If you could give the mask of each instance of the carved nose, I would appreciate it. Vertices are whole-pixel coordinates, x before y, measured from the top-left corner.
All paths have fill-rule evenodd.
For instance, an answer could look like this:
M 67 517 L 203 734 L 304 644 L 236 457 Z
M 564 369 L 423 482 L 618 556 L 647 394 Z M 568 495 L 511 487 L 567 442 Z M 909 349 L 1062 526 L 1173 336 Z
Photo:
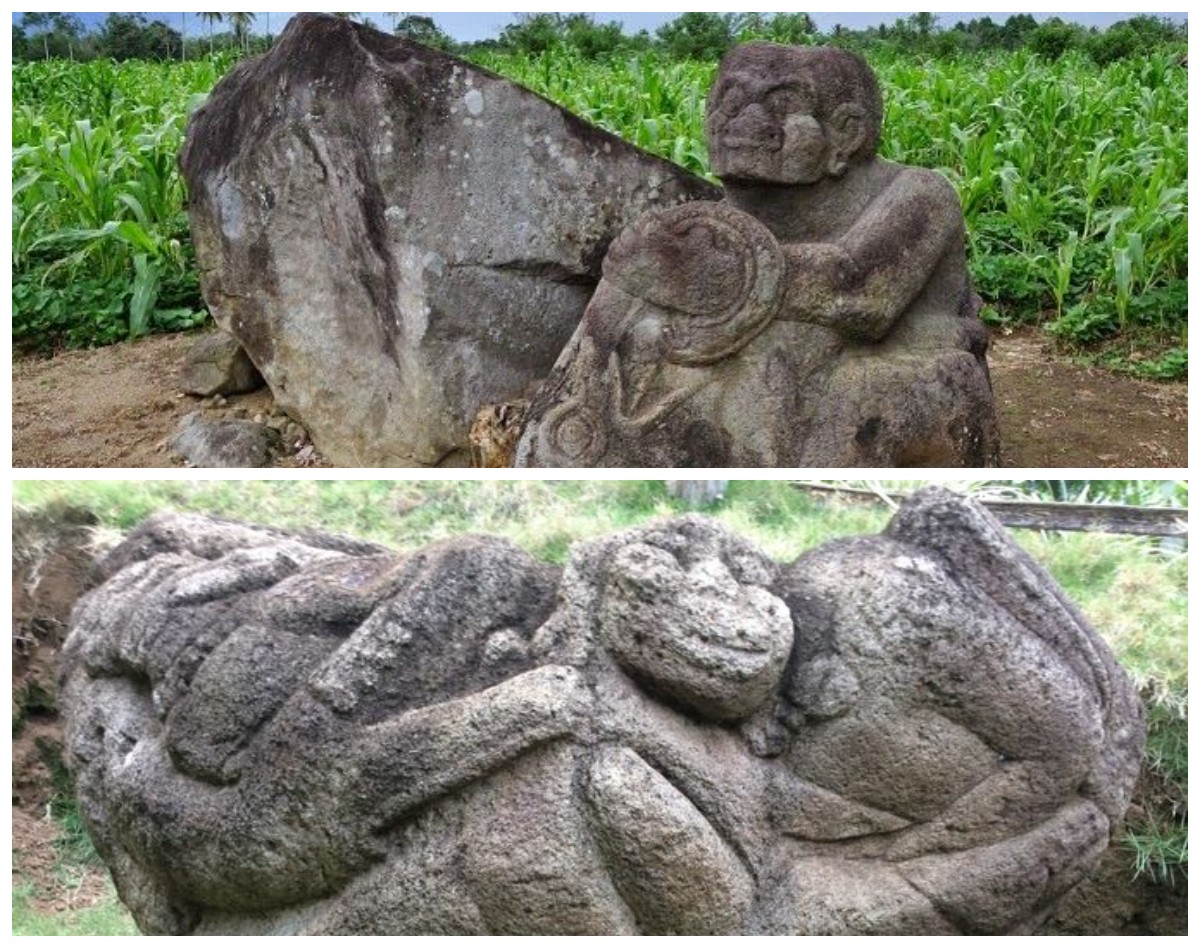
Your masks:
M 755 102 L 744 108 L 735 116 L 726 123 L 722 136 L 722 144 L 729 148 L 766 147 L 772 150 L 777 150 L 782 147 L 783 136 L 782 131 L 763 108 Z

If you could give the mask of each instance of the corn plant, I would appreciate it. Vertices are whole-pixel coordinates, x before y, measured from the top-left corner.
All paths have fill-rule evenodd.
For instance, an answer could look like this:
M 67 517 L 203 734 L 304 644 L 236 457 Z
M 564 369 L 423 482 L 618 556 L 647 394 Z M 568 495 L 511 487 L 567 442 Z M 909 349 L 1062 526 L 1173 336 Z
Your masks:
M 186 195 L 176 162 L 190 106 L 218 78 L 213 63 L 177 65 L 97 62 L 85 64 L 49 62 L 14 67 L 13 166 L 14 337 L 52 336 L 51 345 L 60 341 L 89 343 L 144 333 L 157 323 L 175 328 L 204 318 L 197 292 L 182 306 L 155 309 L 164 281 L 187 285 L 195 281 L 187 272 L 190 255 L 185 210 Z M 112 323 L 119 312 L 123 327 Z

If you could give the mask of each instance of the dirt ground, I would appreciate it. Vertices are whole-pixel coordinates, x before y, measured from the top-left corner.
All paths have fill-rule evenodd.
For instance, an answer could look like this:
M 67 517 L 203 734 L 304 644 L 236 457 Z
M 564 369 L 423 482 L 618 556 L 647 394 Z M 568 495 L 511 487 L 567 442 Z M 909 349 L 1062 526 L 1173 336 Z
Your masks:
M 48 360 L 18 359 L 13 364 L 13 466 L 19 468 L 62 467 L 180 467 L 183 462 L 169 454 L 165 444 L 183 415 L 198 408 L 200 400 L 177 392 L 178 365 L 195 336 L 180 333 L 88 351 L 64 353 Z M 1142 382 L 1101 369 L 1077 366 L 1056 353 L 1039 333 L 1025 331 L 995 337 L 991 363 L 1007 467 L 1038 468 L 1187 467 L 1187 384 Z M 226 407 L 212 412 L 242 412 L 251 417 L 270 408 L 270 394 L 266 390 L 230 399 Z M 276 466 L 297 466 L 295 456 L 284 456 Z
M 96 519 L 86 511 L 58 507 L 41 512 L 14 512 L 12 555 L 12 705 L 14 721 L 20 722 L 12 738 L 12 886 L 31 886 L 31 903 L 37 912 L 55 912 L 92 906 L 108 897 L 108 874 L 102 867 L 69 864 L 58 853 L 60 826 L 48 816 L 52 798 L 61 791 L 62 739 L 55 692 L 58 655 L 73 605 L 93 581 L 91 531 Z
M 38 913 L 54 913 L 93 906 L 105 900 L 109 892 L 109 874 L 102 866 L 81 866 L 65 872 L 56 851 L 59 828 L 47 815 L 35 815 L 14 806 L 12 810 L 12 887 L 30 886 L 32 890 L 31 905 Z

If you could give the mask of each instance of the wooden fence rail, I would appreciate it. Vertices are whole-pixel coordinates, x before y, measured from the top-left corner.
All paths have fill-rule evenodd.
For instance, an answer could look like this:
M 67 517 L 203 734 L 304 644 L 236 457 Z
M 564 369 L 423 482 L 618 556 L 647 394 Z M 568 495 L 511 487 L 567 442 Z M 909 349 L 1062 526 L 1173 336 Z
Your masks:
M 991 499 L 976 497 L 977 501 L 990 510 L 1002 524 L 1009 527 L 1049 530 L 1088 531 L 1166 537 L 1187 537 L 1187 509 L 1099 504 L 1083 504 Z M 796 489 L 816 494 L 836 494 L 867 502 L 885 503 L 885 496 L 870 490 L 791 482 Z M 906 495 L 902 493 L 885 495 L 898 502 Z

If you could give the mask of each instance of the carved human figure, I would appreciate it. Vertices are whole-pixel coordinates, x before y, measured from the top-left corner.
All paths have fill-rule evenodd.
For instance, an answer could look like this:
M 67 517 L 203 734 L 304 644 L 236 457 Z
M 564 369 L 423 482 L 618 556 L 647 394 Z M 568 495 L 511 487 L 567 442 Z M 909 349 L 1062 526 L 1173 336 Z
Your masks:
M 776 577 L 773 564 L 701 521 L 680 521 L 581 550 L 563 582 L 593 576 L 591 593 L 570 589 L 581 614 L 549 622 L 596 629 L 599 658 L 587 666 L 595 702 L 590 751 L 576 762 L 585 771 L 591 826 L 625 904 L 637 908 L 638 931 L 893 934 L 1030 931 L 1099 856 L 1128 800 L 1138 763 L 1139 717 L 1132 691 L 1085 623 L 1057 595 L 1051 580 L 980 509 L 935 491 L 901 512 L 885 536 L 814 549 Z
M 753 43 L 737 47 L 724 59 L 709 98 L 707 128 L 712 168 L 726 186 L 723 203 L 698 202 L 648 215 L 614 242 L 604 263 L 604 276 L 582 323 L 533 405 L 517 463 L 533 466 L 723 466 L 988 465 L 997 461 L 998 443 L 985 355 L 986 335 L 966 270 L 964 222 L 950 182 L 934 171 L 903 166 L 876 157 L 884 110 L 875 77 L 863 60 L 843 50 Z
M 552 608 L 555 573 L 506 544 L 462 542 L 408 556 L 315 549 L 306 539 L 195 518 L 149 522 L 116 556 L 120 570 L 102 595 L 82 600 L 73 621 L 82 632 L 65 648 L 67 702 L 78 687 L 95 689 L 69 724 L 67 738 L 82 796 L 105 806 L 87 814 L 122 893 L 145 929 L 186 933 L 210 910 L 261 912 L 324 896 L 381 859 L 410 815 L 546 742 L 569 734 L 584 710 L 581 675 L 571 668 L 528 662 L 524 644 Z M 136 829 L 110 836 L 113 825 Z
M 81 603 L 64 656 L 68 740 L 84 815 L 140 925 L 155 932 L 284 931 L 378 933 L 893 933 L 1029 931 L 1101 853 L 1136 778 L 1142 729 L 1135 695 L 1108 652 L 1049 579 L 981 509 L 935 491 L 902 508 L 885 535 L 826 544 L 782 568 L 711 520 L 683 518 L 578 545 L 561 574 L 500 541 L 461 539 L 402 557 L 328 538 L 293 536 L 189 517 L 153 521 L 110 557 L 111 580 Z
M 353 904 L 358 887 L 389 879 L 371 902 L 404 906 L 385 923 L 411 931 L 672 932 L 738 931 L 753 897 L 753 879 L 702 815 L 626 745 L 647 727 L 642 712 L 654 705 L 624 673 L 633 673 L 699 717 L 728 721 L 746 716 L 772 696 L 792 644 L 786 607 L 760 585 L 742 586 L 708 547 L 686 573 L 664 551 L 639 543 L 620 549 L 612 568 L 613 585 L 656 590 L 653 607 L 642 609 L 614 591 L 594 637 L 578 623 L 548 623 L 556 574 L 503 543 L 462 541 L 406 557 L 316 548 L 300 538 L 191 517 L 183 523 L 167 518 L 148 524 L 112 558 L 113 581 L 80 605 L 67 658 L 66 701 L 77 706 L 67 738 L 90 819 L 125 899 L 148 931 L 182 933 L 230 913 L 278 914 L 346 886 L 345 901 Z M 663 857 L 691 868 L 665 888 L 616 862 L 671 845 Z M 460 853 L 444 874 L 458 888 L 431 892 L 428 873 L 413 875 L 413 853 L 440 844 L 444 853 Z M 715 729 L 704 746 L 668 748 L 661 733 L 652 742 L 671 759 L 703 761 L 716 740 L 736 748 L 740 741 Z M 698 877 L 706 880 L 716 901 L 700 905 L 688 894 Z M 649 807 L 656 818 L 630 825 L 628 805 Z M 323 924 L 336 931 L 344 917 L 336 906 Z M 672 712 L 667 718 L 686 735 L 689 717 Z M 447 839 L 440 819 L 449 820 L 460 840 Z M 588 576 L 589 604 L 603 591 Z M 520 882 L 533 869 L 540 883 L 531 889 Z M 761 560 L 759 583 L 772 575 Z M 577 793 L 586 784 L 590 808 Z

